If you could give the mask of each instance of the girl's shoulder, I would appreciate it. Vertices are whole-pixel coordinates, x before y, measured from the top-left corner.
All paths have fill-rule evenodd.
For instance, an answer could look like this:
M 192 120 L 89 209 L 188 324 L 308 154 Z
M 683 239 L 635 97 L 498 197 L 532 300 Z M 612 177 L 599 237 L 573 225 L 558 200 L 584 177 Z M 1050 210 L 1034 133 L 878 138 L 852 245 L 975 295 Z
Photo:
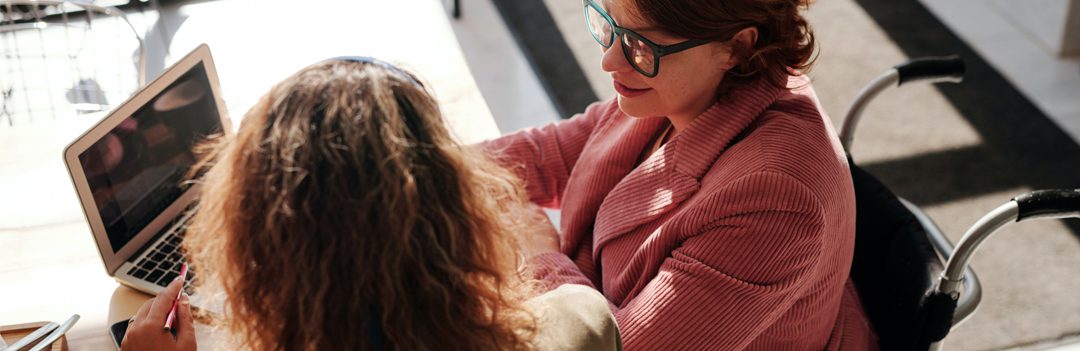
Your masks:
M 608 300 L 594 288 L 573 284 L 566 284 L 531 299 L 526 304 L 537 317 L 537 333 L 534 344 L 538 350 L 622 350 L 621 339 L 615 319 L 610 309 Z

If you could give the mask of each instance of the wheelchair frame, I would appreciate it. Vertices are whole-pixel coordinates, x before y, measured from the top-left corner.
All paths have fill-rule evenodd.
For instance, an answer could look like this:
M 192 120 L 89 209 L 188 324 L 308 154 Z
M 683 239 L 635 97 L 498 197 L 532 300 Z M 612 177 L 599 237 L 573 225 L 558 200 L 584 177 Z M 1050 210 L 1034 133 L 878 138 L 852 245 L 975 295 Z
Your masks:
M 949 329 L 963 322 L 973 314 L 981 301 L 982 289 L 978 277 L 968 264 L 980 245 L 1002 227 L 1010 223 L 1036 219 L 1059 218 L 1080 218 L 1080 189 L 1070 190 L 1037 190 L 1016 197 L 986 214 L 969 228 L 955 247 L 928 215 L 917 206 L 903 198 L 899 198 L 902 205 L 915 217 L 926 233 L 928 240 L 941 261 L 945 261 L 944 269 L 927 295 L 927 299 L 937 299 L 951 305 L 954 309 Z M 841 124 L 839 137 L 846 152 L 850 153 L 856 127 L 866 106 L 879 94 L 891 86 L 898 86 L 914 81 L 946 82 L 957 83 L 962 81 L 965 69 L 963 61 L 957 56 L 918 58 L 896 66 L 878 76 L 862 89 L 851 105 Z M 930 350 L 941 350 L 948 329 L 941 335 L 931 337 Z

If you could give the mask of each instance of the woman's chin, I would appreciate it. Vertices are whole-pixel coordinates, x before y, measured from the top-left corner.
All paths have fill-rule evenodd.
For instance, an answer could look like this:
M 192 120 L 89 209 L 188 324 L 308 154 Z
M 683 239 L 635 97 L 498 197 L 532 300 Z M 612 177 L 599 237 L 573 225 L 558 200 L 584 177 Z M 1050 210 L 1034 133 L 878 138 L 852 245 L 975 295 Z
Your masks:
M 635 97 L 629 98 L 621 95 L 617 95 L 618 102 L 620 110 L 625 114 L 631 117 L 640 118 L 648 118 L 660 116 L 664 116 L 656 108 L 656 104 L 652 103 L 641 97 Z

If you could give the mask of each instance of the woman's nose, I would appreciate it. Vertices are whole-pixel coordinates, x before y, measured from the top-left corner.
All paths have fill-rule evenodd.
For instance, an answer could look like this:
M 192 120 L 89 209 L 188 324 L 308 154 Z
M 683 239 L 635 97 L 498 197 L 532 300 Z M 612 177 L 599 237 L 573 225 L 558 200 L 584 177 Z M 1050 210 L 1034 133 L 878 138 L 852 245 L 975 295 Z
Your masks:
M 609 48 L 603 49 L 603 53 L 601 63 L 601 67 L 604 71 L 612 73 L 619 72 L 626 72 L 634 70 L 627 61 L 624 55 L 621 43 L 618 37 L 616 39 Z

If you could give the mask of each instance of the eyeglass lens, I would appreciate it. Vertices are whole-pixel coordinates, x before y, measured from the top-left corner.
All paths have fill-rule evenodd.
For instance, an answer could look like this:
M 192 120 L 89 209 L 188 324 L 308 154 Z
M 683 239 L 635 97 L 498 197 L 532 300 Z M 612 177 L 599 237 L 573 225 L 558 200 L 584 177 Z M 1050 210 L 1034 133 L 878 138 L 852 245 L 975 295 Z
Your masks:
M 652 49 L 646 44 L 642 38 L 631 32 L 622 32 L 620 36 L 621 45 L 627 59 L 636 70 L 645 74 L 650 75 L 655 68 L 655 55 Z M 586 14 L 587 26 L 591 34 L 597 42 L 606 48 L 610 48 L 614 39 L 614 29 L 612 23 L 592 5 L 586 5 Z

